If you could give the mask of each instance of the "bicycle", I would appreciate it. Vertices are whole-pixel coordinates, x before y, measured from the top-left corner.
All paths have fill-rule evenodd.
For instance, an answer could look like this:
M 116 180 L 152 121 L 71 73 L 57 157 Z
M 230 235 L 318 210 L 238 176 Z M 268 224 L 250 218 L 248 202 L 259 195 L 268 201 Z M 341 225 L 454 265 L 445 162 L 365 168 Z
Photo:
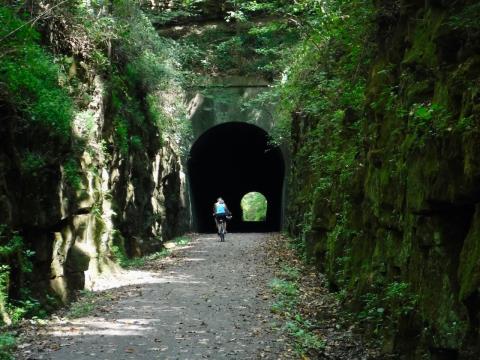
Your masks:
M 218 219 L 218 234 L 220 238 L 220 241 L 223 242 L 225 241 L 225 237 L 226 229 L 225 231 L 226 223 L 225 225 L 226 220 L 222 218 Z

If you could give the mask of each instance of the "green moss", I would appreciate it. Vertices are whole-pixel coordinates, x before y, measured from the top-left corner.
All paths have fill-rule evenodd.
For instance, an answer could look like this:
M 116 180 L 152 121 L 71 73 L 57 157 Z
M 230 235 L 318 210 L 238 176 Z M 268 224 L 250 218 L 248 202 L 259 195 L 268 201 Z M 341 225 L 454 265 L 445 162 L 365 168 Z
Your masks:
M 63 166 L 63 169 L 66 182 L 70 185 L 73 189 L 78 190 L 82 188 L 82 180 L 79 162 L 73 158 L 68 158 L 65 162 Z
M 46 160 L 44 155 L 34 152 L 27 151 L 24 155 L 22 159 L 21 164 L 22 173 L 27 176 L 35 176 L 39 175 L 41 171 L 46 165 Z
M 429 8 L 424 14 L 420 15 L 420 19 L 418 19 L 417 25 L 411 37 L 412 46 L 406 53 L 403 62 L 404 64 L 419 63 L 433 68 L 437 63 L 437 48 L 434 40 L 435 40 L 437 33 L 441 27 L 445 20 L 446 16 L 445 12 L 436 10 Z
M 478 261 L 480 257 L 480 243 L 478 240 L 480 237 L 480 210 L 478 205 L 473 220 L 473 224 L 469 234 L 465 240 L 463 248 L 460 257 L 460 261 L 458 273 L 460 284 L 459 300 L 464 301 L 477 290 L 480 284 L 480 265 Z
M 125 156 L 128 154 L 129 150 L 129 132 L 128 127 L 129 129 L 128 122 L 123 118 L 118 116 L 114 118 L 115 133 L 116 141 L 117 143 L 121 154 Z
M 9 96 L 9 102 L 13 102 L 16 107 L 21 110 L 28 119 L 28 126 L 34 127 L 38 126 L 47 130 L 49 134 L 64 143 L 69 140 L 74 108 L 73 103 L 69 97 L 67 91 L 59 86 L 59 75 L 62 71 L 55 63 L 53 58 L 42 49 L 38 43 L 40 35 L 30 26 L 25 26 L 25 22 L 19 18 L 13 10 L 4 6 L 0 6 L 0 21 L 2 25 L 0 32 L 1 43 L 0 48 L 5 55 L 0 58 L 0 82 L 4 85 Z M 5 37 L 15 29 L 19 29 L 14 36 Z
M 480 4 L 472 3 L 464 8 L 461 12 L 453 15 L 449 17 L 447 22 L 449 26 L 455 29 L 459 29 L 464 30 L 470 33 L 474 33 L 480 31 L 480 24 L 478 20 L 478 15 L 480 12 Z
M 104 232 L 105 234 L 106 227 L 105 223 L 101 217 L 95 215 L 94 220 L 95 224 L 94 229 L 93 239 L 96 247 L 99 254 L 102 252 L 102 239 Z

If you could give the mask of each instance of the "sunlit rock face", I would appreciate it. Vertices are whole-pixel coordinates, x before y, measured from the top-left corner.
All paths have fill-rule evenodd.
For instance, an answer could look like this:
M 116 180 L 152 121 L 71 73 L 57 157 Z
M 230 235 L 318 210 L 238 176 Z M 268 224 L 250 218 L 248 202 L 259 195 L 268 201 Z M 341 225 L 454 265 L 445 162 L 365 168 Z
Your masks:
M 21 155 L 33 142 L 40 144 L 48 142 L 31 134 L 25 134 L 18 130 L 13 117 L 2 118 L 0 160 L 0 224 L 5 224 L 19 232 L 29 248 L 35 252 L 33 259 L 33 271 L 28 278 L 35 293 L 51 292 L 64 302 L 69 300 L 74 290 L 94 288 L 96 279 L 100 274 L 117 270 L 118 248 L 124 248 L 128 256 L 139 256 L 147 252 L 160 249 L 163 242 L 186 231 L 189 227 L 188 197 L 186 191 L 186 180 L 177 139 L 159 133 L 153 126 L 141 136 L 143 147 L 133 148 L 126 154 L 116 151 L 107 151 L 106 146 L 114 147 L 115 137 L 112 122 L 105 110 L 108 99 L 105 95 L 105 85 L 99 76 L 91 83 L 93 96 L 86 110 L 76 116 L 72 130 L 76 141 L 85 145 L 83 150 L 67 161 L 58 154 L 70 152 L 69 144 L 54 144 L 48 160 L 48 165 L 35 174 L 22 172 Z M 29 137 L 30 145 L 21 140 L 19 136 Z

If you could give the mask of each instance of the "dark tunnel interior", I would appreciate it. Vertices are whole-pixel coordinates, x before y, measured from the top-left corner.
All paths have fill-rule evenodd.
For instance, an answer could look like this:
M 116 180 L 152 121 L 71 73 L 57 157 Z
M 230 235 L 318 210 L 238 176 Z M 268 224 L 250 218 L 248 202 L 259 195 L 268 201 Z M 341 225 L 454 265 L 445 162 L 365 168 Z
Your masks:
M 215 227 L 213 217 L 213 205 L 218 197 L 222 197 L 234 216 L 228 226 L 228 231 L 239 232 L 263 232 L 280 230 L 282 211 L 282 192 L 285 169 L 282 151 L 277 147 L 269 144 L 269 136 L 263 129 L 251 124 L 236 122 L 230 122 L 213 127 L 200 136 L 191 148 L 188 164 L 194 224 L 195 230 L 199 232 L 215 232 Z M 251 191 L 260 192 L 265 196 L 268 202 L 267 213 L 265 222 L 250 222 L 242 221 L 241 207 L 240 203 L 243 196 Z

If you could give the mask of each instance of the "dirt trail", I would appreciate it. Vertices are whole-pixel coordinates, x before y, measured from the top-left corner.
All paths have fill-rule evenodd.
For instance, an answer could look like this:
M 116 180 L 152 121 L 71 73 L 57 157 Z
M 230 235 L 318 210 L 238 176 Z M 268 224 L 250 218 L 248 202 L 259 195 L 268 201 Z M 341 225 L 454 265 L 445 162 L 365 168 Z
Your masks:
M 269 234 L 228 234 L 226 243 L 220 243 L 215 235 L 197 236 L 189 247 L 180 251 L 175 262 L 165 265 L 163 270 L 150 270 L 145 276 L 145 281 L 117 289 L 118 297 L 89 317 L 70 320 L 59 320 L 50 322 L 32 343 L 22 346 L 17 358 L 22 359 L 122 359 L 279 359 L 282 352 L 283 340 L 277 331 L 272 330 L 272 317 L 270 313 L 271 299 L 266 288 L 271 275 L 265 264 L 261 245 Z

